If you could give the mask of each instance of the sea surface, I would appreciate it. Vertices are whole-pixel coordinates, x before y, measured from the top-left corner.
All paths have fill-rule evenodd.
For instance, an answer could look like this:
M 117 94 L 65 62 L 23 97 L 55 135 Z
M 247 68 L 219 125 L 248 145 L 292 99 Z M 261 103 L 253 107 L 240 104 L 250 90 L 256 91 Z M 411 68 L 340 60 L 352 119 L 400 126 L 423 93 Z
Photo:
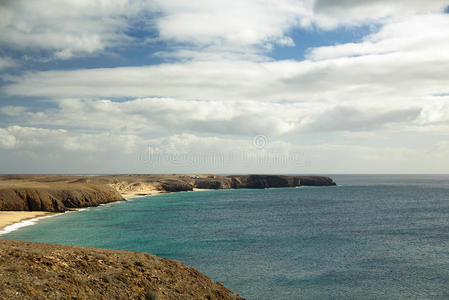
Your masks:
M 449 175 L 336 175 L 331 177 L 340 185 L 335 187 L 311 187 L 253 190 L 231 190 L 186 192 L 134 198 L 130 201 L 105 205 L 46 219 L 4 235 L 0 238 L 149 252 L 156 255 L 177 260 L 199 270 L 247 299 L 449 299 Z

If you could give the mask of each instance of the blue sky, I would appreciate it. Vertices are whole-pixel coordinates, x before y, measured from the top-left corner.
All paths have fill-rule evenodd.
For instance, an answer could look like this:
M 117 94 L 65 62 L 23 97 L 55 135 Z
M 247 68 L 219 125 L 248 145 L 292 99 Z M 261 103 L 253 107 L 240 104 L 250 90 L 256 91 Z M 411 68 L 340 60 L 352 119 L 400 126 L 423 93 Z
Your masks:
M 434 0 L 423 2 L 373 0 L 369 1 L 287 0 L 197 1 L 193 3 L 179 0 L 44 1 L 34 2 L 20 0 L 1 2 L 0 10 L 0 173 L 170 173 L 174 172 L 261 173 L 449 173 L 449 125 L 449 18 L 446 1 Z

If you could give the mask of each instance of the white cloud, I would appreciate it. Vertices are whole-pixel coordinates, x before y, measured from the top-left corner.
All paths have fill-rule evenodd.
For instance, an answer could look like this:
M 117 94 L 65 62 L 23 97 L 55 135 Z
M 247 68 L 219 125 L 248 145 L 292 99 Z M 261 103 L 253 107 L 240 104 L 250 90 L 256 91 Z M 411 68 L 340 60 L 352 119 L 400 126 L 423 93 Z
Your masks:
M 156 30 L 159 36 L 151 41 L 167 43 L 168 49 L 157 52 L 160 57 L 177 59 L 172 63 L 149 66 L 27 72 L 13 76 L 2 74 L 6 96 L 45 97 L 47 105 L 35 106 L 23 102 L 0 107 L 0 171 L 23 170 L 118 172 L 122 171 L 165 172 L 304 172 L 447 172 L 449 148 L 445 142 L 449 126 L 449 76 L 449 15 L 439 13 L 446 4 L 442 1 L 358 1 L 354 0 L 330 1 L 259 0 L 255 1 L 125 1 L 48 1 L 34 2 L 19 0 L 0 3 L 0 46 L 28 53 L 50 52 L 53 58 L 70 59 L 75 56 L 99 54 L 136 41 L 127 35 L 128 29 L 139 24 L 139 30 Z M 377 25 L 378 30 L 366 36 L 361 42 L 311 48 L 305 61 L 273 61 L 265 55 L 275 46 L 294 46 L 300 39 L 293 41 L 289 34 L 293 28 L 326 29 L 356 25 Z M 219 165 L 195 164 L 197 157 L 209 158 L 208 153 L 244 154 L 232 163 Z M 138 159 L 149 144 L 160 153 L 170 154 L 160 166 L 154 166 Z M 293 153 L 304 153 L 299 162 L 311 161 L 311 168 L 286 163 L 275 164 Z M 265 135 L 270 142 L 266 149 L 254 149 L 253 138 L 259 134 Z M 18 63 L 8 58 L 0 58 L 0 69 L 14 68 Z M 180 167 L 180 160 L 189 163 Z
M 313 60 L 335 59 L 336 58 L 369 55 L 379 55 L 393 53 L 400 53 L 404 55 L 414 55 L 419 59 L 442 59 L 447 60 L 449 56 L 449 51 L 443 50 L 449 48 L 449 15 L 437 14 L 428 14 L 398 19 L 386 24 L 377 32 L 366 36 L 361 43 L 350 43 L 332 46 L 327 46 L 310 49 L 307 58 Z
M 15 60 L 14 60 L 8 57 L 0 57 L 0 71 L 7 69 L 13 68 L 19 65 L 18 64 Z
M 6 116 L 15 117 L 19 117 L 19 118 L 26 112 L 27 108 L 23 106 L 3 106 L 1 107 L 0 108 L 0 114 L 2 114 Z
M 380 136 L 371 137 L 363 143 L 356 144 L 347 139 L 345 143 L 339 142 L 322 142 L 299 145 L 276 140 L 267 140 L 267 144 L 262 148 L 257 148 L 252 138 L 237 139 L 231 138 L 207 137 L 189 134 L 170 135 L 158 138 L 146 139 L 132 136 L 80 133 L 57 129 L 49 129 L 13 126 L 6 128 L 1 128 L 0 163 L 2 173 L 15 172 L 31 172 L 43 169 L 54 172 L 106 172 L 123 172 L 127 173 L 131 170 L 144 173 L 177 172 L 274 173 L 366 173 L 368 169 L 372 173 L 428 172 L 437 173 L 447 172 L 446 166 L 449 161 L 449 148 L 446 142 L 429 143 L 418 148 L 411 148 L 407 145 L 389 146 L 379 146 Z M 131 144 L 128 148 L 120 144 Z
M 2 36 L 0 43 L 4 46 L 29 51 L 36 48 L 50 51 L 54 58 L 67 59 L 81 55 L 89 55 L 129 43 L 137 38 L 127 35 L 130 29 L 146 30 L 149 36 L 153 36 L 155 30 L 159 36 L 157 40 L 186 44 L 214 49 L 227 49 L 232 52 L 259 51 L 278 43 L 284 46 L 292 46 L 294 42 L 283 34 L 300 23 L 300 17 L 306 13 L 306 9 L 301 2 L 291 0 L 273 1 L 247 0 L 235 2 L 223 1 L 200 1 L 190 2 L 173 0 L 169 1 L 156 0 L 148 1 L 138 0 L 84 1 L 72 0 L 56 1 L 52 0 L 33 2 L 24 0 L 8 1 L 0 3 L 0 32 Z M 142 40 L 149 40 L 145 36 Z
M 299 25 L 301 16 L 307 14 L 307 9 L 301 1 L 288 0 L 274 1 L 261 0 L 225 1 L 209 1 L 204 0 L 195 2 L 177 1 L 156 1 L 163 15 L 155 21 L 162 40 L 172 40 L 178 42 L 204 45 L 217 44 L 225 46 L 230 44 L 240 46 L 245 46 L 279 42 L 285 44 L 288 39 L 284 37 L 284 33 L 293 26 Z
M 33 49 L 42 49 L 54 52 L 56 58 L 68 59 L 74 55 L 88 55 L 129 40 L 125 33 L 133 16 L 138 15 L 142 5 L 141 1 L 116 0 L 110 1 L 67 1 L 61 1 L 49 0 L 45 1 L 7 0 L 0 3 L 0 33 L 2 37 L 0 44 L 17 49 L 29 51 Z
M 113 152 L 128 153 L 136 150 L 136 137 L 132 135 L 111 134 L 107 132 L 90 133 L 75 131 L 69 131 L 65 129 L 51 129 L 36 127 L 14 125 L 6 128 L 0 128 L 1 146 L 7 149 L 35 151 L 39 152 L 43 150 L 46 151 L 56 152 L 60 151 L 90 153 L 97 152 L 101 153 L 108 152 Z
M 402 0 L 398 1 L 378 0 L 365 1 L 359 0 L 334 1 L 330 0 L 270 0 L 214 1 L 208 1 L 204 0 L 191 2 L 173 0 L 171 1 L 162 0 L 154 2 L 161 13 L 161 17 L 152 20 L 159 31 L 161 39 L 191 44 L 228 46 L 233 45 L 237 47 L 256 45 L 260 46 L 270 44 L 293 45 L 292 41 L 286 34 L 293 28 L 297 27 L 310 28 L 314 26 L 326 29 L 333 29 L 339 26 L 354 26 L 384 22 L 388 19 L 419 14 L 441 12 L 447 5 L 447 1 L 442 0 L 420 1 L 414 1 Z
M 331 29 L 343 25 L 348 26 L 354 26 L 362 24 L 369 24 L 375 22 L 384 22 L 390 18 L 405 17 L 409 17 L 418 14 L 425 14 L 429 13 L 442 12 L 448 4 L 446 0 L 433 0 L 421 1 L 399 0 L 394 1 L 386 0 L 372 0 L 368 1 L 362 0 L 345 0 L 341 1 L 325 0 L 315 0 L 313 5 L 314 19 L 314 23 L 323 28 Z
M 296 103 L 281 103 L 250 101 L 218 101 L 184 100 L 165 98 L 144 98 L 117 102 L 106 100 L 85 100 L 69 99 L 56 102 L 57 107 L 35 112 L 27 111 L 20 107 L 16 109 L 5 107 L 3 114 L 14 117 L 14 121 L 30 127 L 49 126 L 56 126 L 77 130 L 90 131 L 94 128 L 100 132 L 111 132 L 117 134 L 128 134 L 139 135 L 144 137 L 186 133 L 203 134 L 215 136 L 255 136 L 259 134 L 276 137 L 290 136 L 301 133 L 324 131 L 330 132 L 347 131 L 367 131 L 385 128 L 396 128 L 406 124 L 413 124 L 426 126 L 428 122 L 415 122 L 421 111 L 420 107 L 410 108 L 399 108 L 362 105 L 358 107 L 335 105 L 329 107 L 318 104 Z
M 234 55 L 245 55 L 249 52 L 264 54 L 275 45 L 286 46 L 293 46 L 294 42 L 288 35 L 291 30 L 299 27 L 332 29 L 336 27 L 384 22 L 389 18 L 442 11 L 447 3 L 441 0 L 423 1 L 345 1 L 310 0 L 248 0 L 234 1 L 216 0 L 212 1 L 154 0 L 114 0 L 110 1 L 48 0 L 43 1 L 7 0 L 0 3 L 0 45 L 31 53 L 35 50 L 48 50 L 56 59 L 69 59 L 73 57 L 97 54 L 105 50 L 114 51 L 116 47 L 126 45 L 139 39 L 128 34 L 130 30 L 137 29 L 147 33 L 139 42 L 148 41 L 154 38 L 154 30 L 158 35 L 156 40 L 175 44 L 182 54 L 177 51 L 165 51 L 166 55 L 173 54 L 177 56 L 189 54 L 185 50 L 193 50 L 192 55 L 196 58 L 198 52 L 230 53 Z
M 305 125 L 304 131 L 369 131 L 377 129 L 396 123 L 408 124 L 412 123 L 417 119 L 421 112 L 421 109 L 417 108 L 396 109 L 387 108 L 385 107 L 383 111 L 377 107 L 363 106 L 363 109 L 359 109 L 352 107 L 337 106 L 332 108 L 317 116 L 315 120 L 309 124 Z
M 8 95 L 38 96 L 55 99 L 58 108 L 53 111 L 35 113 L 27 119 L 49 126 L 65 126 L 83 121 L 84 127 L 153 134 L 157 132 L 176 133 L 183 132 L 243 135 L 265 134 L 279 136 L 311 131 L 338 131 L 377 130 L 381 128 L 395 128 L 399 130 L 429 130 L 438 123 L 437 133 L 446 128 L 446 115 L 442 112 L 448 97 L 437 96 L 448 94 L 449 78 L 446 73 L 449 68 L 449 48 L 448 15 L 432 14 L 396 20 L 358 43 L 316 48 L 310 52 L 308 61 L 255 61 L 220 59 L 213 58 L 203 61 L 190 61 L 152 66 L 60 71 L 30 72 L 20 76 L 7 78 L 12 83 L 4 88 Z M 119 102 L 94 100 L 109 98 L 133 97 L 141 99 Z M 78 98 L 92 99 L 82 101 Z
M 398 51 L 393 53 L 347 57 L 317 61 L 291 61 L 255 62 L 228 60 L 178 63 L 141 67 L 128 67 L 66 71 L 51 71 L 27 73 L 21 76 L 8 78 L 12 83 L 4 88 L 8 95 L 36 96 L 58 98 L 96 98 L 147 97 L 151 96 L 208 100 L 240 100 L 318 102 L 346 103 L 351 101 L 376 103 L 380 102 L 395 105 L 418 102 L 425 96 L 448 92 L 448 78 L 449 58 L 448 54 L 432 55 L 436 49 L 431 45 L 421 46 L 425 48 L 417 54 Z M 429 56 L 421 55 L 428 52 Z
M 9 149 L 14 148 L 16 144 L 16 140 L 15 136 L 9 133 L 8 130 L 7 130 L 0 128 L 0 148 Z

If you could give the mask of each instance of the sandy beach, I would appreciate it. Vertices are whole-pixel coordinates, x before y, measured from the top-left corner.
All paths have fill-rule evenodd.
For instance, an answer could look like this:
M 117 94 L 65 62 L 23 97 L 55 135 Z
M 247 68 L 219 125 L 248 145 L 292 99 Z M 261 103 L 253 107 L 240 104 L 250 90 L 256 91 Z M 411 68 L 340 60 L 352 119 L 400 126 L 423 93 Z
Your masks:
M 55 214 L 56 213 L 41 211 L 0 211 L 0 233 L 7 226 L 27 220 L 32 219 L 39 217 Z
M 119 194 L 125 199 L 133 198 L 136 197 L 140 197 L 157 194 L 163 193 L 165 192 L 154 190 L 150 190 L 152 191 L 141 192 L 143 191 L 135 192 L 123 192 Z

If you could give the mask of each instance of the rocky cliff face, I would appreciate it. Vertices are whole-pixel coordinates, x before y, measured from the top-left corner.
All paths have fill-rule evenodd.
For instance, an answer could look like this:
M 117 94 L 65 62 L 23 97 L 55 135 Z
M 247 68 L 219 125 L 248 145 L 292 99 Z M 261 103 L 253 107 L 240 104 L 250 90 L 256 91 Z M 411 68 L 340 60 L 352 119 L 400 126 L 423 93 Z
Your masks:
M 334 181 L 331 178 L 322 176 L 294 176 L 272 175 L 240 175 L 236 176 L 229 176 L 231 179 L 233 188 L 274 188 L 285 187 L 308 186 L 329 186 L 336 185 Z
M 37 243 L 0 240 L 0 299 L 150 299 L 154 300 L 175 299 L 243 299 L 201 273 L 176 261 L 160 258 L 149 254 L 78 247 Z
M 330 177 L 322 176 L 296 176 L 296 177 L 299 181 L 299 185 L 304 186 L 335 186 L 336 184 Z
M 232 188 L 232 180 L 231 178 L 223 177 L 206 177 L 208 178 L 204 178 L 196 179 L 194 184 L 195 188 L 206 189 L 228 189 Z
M 194 184 L 194 187 L 199 188 L 209 189 L 250 188 L 254 189 L 267 188 L 292 187 L 301 186 L 329 186 L 336 185 L 334 181 L 330 177 L 318 176 L 294 176 L 272 175 L 231 175 L 233 176 L 210 178 L 205 178 L 197 179 Z
M 83 185 L 85 186 L 42 188 L 36 187 L 26 188 L 18 187 L 6 189 L 0 189 L 0 210 L 33 211 L 40 211 L 61 212 L 72 209 L 94 206 L 111 202 L 120 201 L 124 200 L 122 196 L 115 190 L 106 186 L 95 186 Z

